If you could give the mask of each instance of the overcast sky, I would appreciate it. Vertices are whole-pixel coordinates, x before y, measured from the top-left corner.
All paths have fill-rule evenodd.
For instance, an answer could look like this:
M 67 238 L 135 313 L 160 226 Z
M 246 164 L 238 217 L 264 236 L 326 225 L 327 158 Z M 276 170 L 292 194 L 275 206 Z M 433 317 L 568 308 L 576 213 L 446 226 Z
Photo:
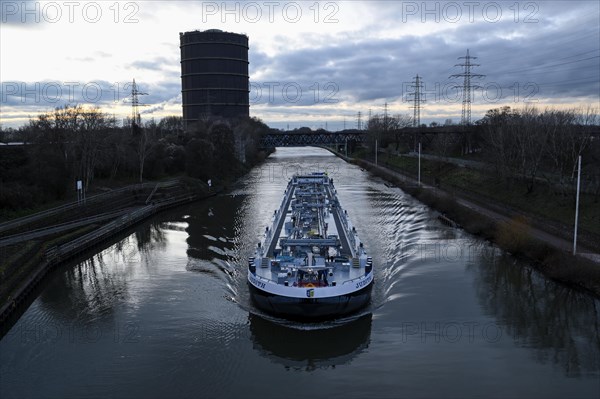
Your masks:
M 472 109 L 474 121 L 490 109 L 502 106 L 521 107 L 532 102 L 541 107 L 600 106 L 600 1 L 458 1 L 454 2 L 388 1 L 287 2 L 281 1 L 234 2 L 86 1 L 25 2 L 0 0 L 0 36 L 1 126 L 19 127 L 37 114 L 68 103 L 97 105 L 121 119 L 130 114 L 128 94 L 133 77 L 147 96 L 143 96 L 143 120 L 181 114 L 179 32 L 215 28 L 249 35 L 250 47 L 251 114 L 276 127 L 327 127 L 332 130 L 356 126 L 357 113 L 381 113 L 386 102 L 392 114 L 412 114 L 410 99 L 411 83 L 417 74 L 422 77 L 425 101 L 421 113 L 423 122 L 461 121 L 461 94 L 454 86 L 463 84 L 462 78 L 449 78 L 464 71 L 459 65 L 468 50 L 478 66 L 471 71 L 485 76 L 472 80 L 482 88 L 476 89 Z

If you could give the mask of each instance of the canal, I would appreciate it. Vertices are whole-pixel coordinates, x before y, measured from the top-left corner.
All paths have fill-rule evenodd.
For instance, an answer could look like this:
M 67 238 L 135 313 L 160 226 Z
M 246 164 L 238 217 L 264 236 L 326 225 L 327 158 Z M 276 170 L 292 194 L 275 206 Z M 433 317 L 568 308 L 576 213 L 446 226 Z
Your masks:
M 0 341 L 0 394 L 1 398 L 174 397 L 342 397 L 346 398 L 385 397 L 528 397 L 535 398 L 600 397 L 600 300 L 548 280 L 527 265 L 485 241 L 440 223 L 430 209 L 392 186 L 318 148 L 279 148 L 266 162 L 246 176 L 229 193 L 162 213 L 138 226 L 133 233 L 81 262 L 64 266 L 50 276 L 37 297 Z M 246 283 L 246 258 L 251 254 L 273 212 L 279 206 L 287 181 L 294 173 L 326 170 L 334 178 L 338 195 L 372 257 L 376 270 L 372 304 L 361 313 L 344 319 L 304 325 L 270 317 L 252 307 Z

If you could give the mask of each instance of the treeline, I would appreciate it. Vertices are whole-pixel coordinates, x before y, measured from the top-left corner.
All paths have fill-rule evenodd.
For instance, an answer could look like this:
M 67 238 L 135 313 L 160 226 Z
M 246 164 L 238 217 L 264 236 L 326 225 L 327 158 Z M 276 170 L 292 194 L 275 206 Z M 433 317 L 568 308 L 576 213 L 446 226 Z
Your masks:
M 402 129 L 412 126 L 413 122 L 411 117 L 407 115 L 397 114 L 399 115 L 375 114 L 366 122 L 366 129 L 368 133 L 368 142 L 369 146 L 374 148 L 376 139 L 378 148 L 384 148 L 393 143 L 394 149 L 395 151 L 399 151 L 401 142 L 406 135 L 403 133 Z
M 182 118 L 174 116 L 165 117 L 158 122 L 152 119 L 142 124 L 127 120 L 119 126 L 114 117 L 96 108 L 77 106 L 65 106 L 37 116 L 21 128 L 2 132 L 3 140 L 21 142 L 27 144 L 0 148 L 0 209 L 3 213 L 35 207 L 45 203 L 63 199 L 75 190 L 75 181 L 82 180 L 87 190 L 99 179 L 120 184 L 185 174 L 189 176 L 205 180 L 212 179 L 215 183 L 238 176 L 267 155 L 258 149 L 258 141 L 261 134 L 270 129 L 256 118 L 245 118 L 226 120 L 215 117 L 208 118 L 185 131 Z
M 423 152 L 444 157 L 459 157 L 474 154 L 475 159 L 488 164 L 492 173 L 510 188 L 518 182 L 523 184 L 527 193 L 531 193 L 539 185 L 549 186 L 565 194 L 572 193 L 579 154 L 583 157 L 583 184 L 593 192 L 597 198 L 600 194 L 600 143 L 598 137 L 600 120 L 597 108 L 559 109 L 548 108 L 542 111 L 535 107 L 516 109 L 503 107 L 488 111 L 484 117 L 470 126 L 452 125 L 448 119 L 443 128 L 435 126 L 410 129 L 412 118 L 407 115 L 388 116 L 375 114 L 367 123 L 367 146 L 370 154 L 374 154 L 374 144 L 377 139 L 379 149 L 399 153 L 417 150 L 417 144 L 421 142 Z
M 505 180 L 509 185 L 516 180 L 525 182 L 527 193 L 531 193 L 539 182 L 548 182 L 565 191 L 570 191 L 573 187 L 572 182 L 576 176 L 578 159 L 580 155 L 585 157 L 586 175 L 596 180 L 589 183 L 595 185 L 597 191 L 600 186 L 598 179 L 600 175 L 600 154 L 597 140 L 592 140 L 592 127 L 598 127 L 598 111 L 591 108 L 566 110 L 548 109 L 541 111 L 534 107 L 526 107 L 520 110 L 514 110 L 509 107 L 490 110 L 479 123 L 482 127 L 483 151 L 488 162 L 492 163 L 497 176 Z

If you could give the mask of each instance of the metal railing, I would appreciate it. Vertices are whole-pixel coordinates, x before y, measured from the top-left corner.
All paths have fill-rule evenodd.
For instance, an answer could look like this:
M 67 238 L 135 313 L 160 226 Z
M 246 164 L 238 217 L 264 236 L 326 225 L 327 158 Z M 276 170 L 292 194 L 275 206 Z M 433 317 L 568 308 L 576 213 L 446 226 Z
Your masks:
M 0 247 L 9 245 L 27 240 L 52 234 L 82 226 L 113 218 L 128 211 L 127 209 L 122 209 L 120 210 L 101 214 L 85 218 L 72 222 L 67 222 L 37 229 L 28 231 L 24 233 L 19 233 L 0 239 Z
M 128 186 L 87 197 L 84 203 L 76 201 L 29 215 L 24 217 L 0 223 L 0 233 L 14 229 L 24 225 L 28 224 L 69 211 L 74 210 L 81 209 L 82 206 L 91 205 L 96 203 L 103 202 L 112 197 L 129 191 L 149 189 L 161 185 L 160 187 L 170 187 L 174 186 L 180 182 L 180 179 L 176 179 L 165 182 L 157 183 L 142 183 Z

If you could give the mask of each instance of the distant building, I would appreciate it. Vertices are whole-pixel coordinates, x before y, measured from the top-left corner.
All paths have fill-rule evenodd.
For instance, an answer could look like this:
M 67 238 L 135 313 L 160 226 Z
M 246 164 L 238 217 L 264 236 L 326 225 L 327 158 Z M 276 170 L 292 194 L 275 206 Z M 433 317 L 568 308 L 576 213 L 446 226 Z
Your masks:
M 193 31 L 180 33 L 183 118 L 186 126 L 200 119 L 212 116 L 219 116 L 227 118 L 242 116 L 249 116 L 249 87 L 248 36 L 214 29 L 204 31 Z

